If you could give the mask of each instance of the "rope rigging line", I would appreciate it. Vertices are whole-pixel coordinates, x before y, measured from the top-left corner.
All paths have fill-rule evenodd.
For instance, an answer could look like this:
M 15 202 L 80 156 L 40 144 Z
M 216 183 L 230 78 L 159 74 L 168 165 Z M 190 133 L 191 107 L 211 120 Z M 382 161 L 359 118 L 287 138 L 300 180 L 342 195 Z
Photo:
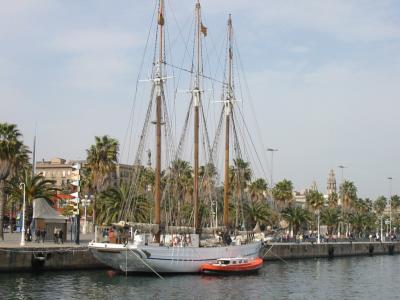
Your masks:
M 238 62 L 238 67 L 242 70 L 241 73 L 243 77 L 244 84 L 243 86 L 245 87 L 248 101 L 246 102 L 250 104 L 250 108 L 254 117 L 253 120 L 255 123 L 257 134 L 259 138 L 258 140 L 261 144 L 262 149 L 266 149 L 258 120 L 256 117 L 256 111 L 253 104 L 253 100 L 248 83 L 244 70 L 243 64 L 239 50 L 238 46 L 234 47 L 238 50 L 234 51 Z M 264 168 L 264 164 L 259 163 L 262 169 L 263 174 L 266 178 L 266 172 Z M 270 166 L 268 160 L 266 160 L 267 167 L 270 168 Z M 234 44 L 237 45 L 236 38 L 234 40 Z M 239 82 L 240 80 L 240 76 L 238 76 Z M 243 100 L 244 99 L 242 94 L 241 96 Z
M 175 68 L 189 73 L 193 74 L 196 73 L 192 70 L 187 69 L 182 67 L 176 66 L 172 64 L 165 62 L 165 64 L 173 68 Z M 227 84 L 219 80 L 203 74 L 199 74 L 200 77 L 203 78 L 208 79 L 212 81 L 220 83 L 224 85 L 226 85 Z
M 129 140 L 128 147 L 128 152 L 127 161 L 129 161 L 129 156 L 130 152 L 129 149 L 131 148 L 131 144 L 133 133 L 133 121 L 135 113 L 135 109 L 136 105 L 137 97 L 138 90 L 139 80 L 142 74 L 145 58 L 149 44 L 150 37 L 153 26 L 156 13 L 157 5 L 156 3 L 155 5 L 149 28 L 143 53 L 139 69 L 138 75 L 136 79 L 135 88 L 131 110 L 130 117 L 128 123 L 127 129 L 123 140 L 123 147 L 121 153 L 123 154 L 125 150 L 126 141 L 127 139 Z M 132 137 L 128 139 L 128 133 L 130 127 L 130 137 Z

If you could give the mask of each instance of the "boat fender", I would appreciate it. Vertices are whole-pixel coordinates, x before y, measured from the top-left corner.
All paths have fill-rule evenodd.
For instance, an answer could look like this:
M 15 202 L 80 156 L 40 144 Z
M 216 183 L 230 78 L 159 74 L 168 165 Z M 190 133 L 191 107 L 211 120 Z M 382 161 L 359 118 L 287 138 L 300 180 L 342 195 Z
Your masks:
M 395 249 L 394 244 L 390 244 L 388 247 L 389 253 L 391 255 L 395 254 L 394 253 L 394 247 Z
M 334 248 L 331 244 L 328 248 L 328 256 L 329 258 L 333 258 L 334 256 Z
M 173 242 L 173 246 L 177 246 L 180 242 L 180 238 L 176 236 L 175 238 L 174 236 Z
M 368 249 L 370 257 L 371 256 L 372 256 L 374 252 L 374 245 L 370 244 Z

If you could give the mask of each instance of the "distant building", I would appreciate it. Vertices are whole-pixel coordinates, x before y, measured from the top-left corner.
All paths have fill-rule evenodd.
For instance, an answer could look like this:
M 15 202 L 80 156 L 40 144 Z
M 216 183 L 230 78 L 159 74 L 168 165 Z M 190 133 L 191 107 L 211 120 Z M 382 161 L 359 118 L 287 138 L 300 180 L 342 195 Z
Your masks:
M 293 193 L 294 205 L 297 207 L 306 208 L 306 194 L 307 190 L 304 190 L 300 191 L 294 191 Z
M 49 161 L 42 160 L 36 163 L 36 174 L 41 173 L 47 179 L 55 181 L 55 186 L 59 188 L 64 188 L 68 186 L 72 180 L 71 181 L 71 177 L 73 169 L 72 167 L 75 162 L 73 161 L 66 162 L 66 160 L 61 158 L 54 158 Z
M 36 163 L 36 174 L 41 173 L 46 179 L 55 180 L 55 186 L 63 190 L 71 188 L 70 184 L 73 180 L 73 165 L 77 163 L 81 163 L 83 168 L 85 167 L 86 161 L 73 160 L 67 161 L 62 158 L 54 158 L 49 161 L 42 160 Z M 117 164 L 115 172 L 111 176 L 111 185 L 117 186 L 121 180 L 128 180 L 133 172 L 133 166 L 129 165 L 121 164 Z

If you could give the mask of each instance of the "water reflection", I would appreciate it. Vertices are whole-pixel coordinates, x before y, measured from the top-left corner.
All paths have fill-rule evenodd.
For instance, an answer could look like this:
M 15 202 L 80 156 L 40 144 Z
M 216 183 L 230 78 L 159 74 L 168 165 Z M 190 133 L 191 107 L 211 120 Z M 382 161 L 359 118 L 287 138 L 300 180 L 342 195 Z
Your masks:
M 50 272 L 39 274 L 22 273 L 16 274 L 0 274 L 0 285 L 1 299 L 103 299 L 242 299 L 362 299 L 366 298 L 375 299 L 398 299 L 394 286 L 400 270 L 400 256 L 377 256 L 375 257 L 336 258 L 332 260 L 323 259 L 296 261 L 290 261 L 286 264 L 279 262 L 267 262 L 258 274 L 243 276 L 215 277 L 200 275 L 167 276 L 165 280 L 161 280 L 153 276 L 127 276 L 119 275 L 112 277 L 107 276 L 107 271 L 73 272 Z

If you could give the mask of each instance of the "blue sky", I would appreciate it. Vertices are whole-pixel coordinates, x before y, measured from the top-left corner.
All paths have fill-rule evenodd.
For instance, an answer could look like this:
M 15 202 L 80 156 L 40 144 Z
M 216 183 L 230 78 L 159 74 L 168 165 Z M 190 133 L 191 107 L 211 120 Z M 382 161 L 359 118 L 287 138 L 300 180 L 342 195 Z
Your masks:
M 217 43 L 224 34 L 227 14 L 232 12 L 236 37 L 251 96 L 242 102 L 249 115 L 249 124 L 258 134 L 257 149 L 269 177 L 269 163 L 264 148 L 271 147 L 280 149 L 275 155 L 274 181 L 284 178 L 292 179 L 297 190 L 307 187 L 315 180 L 321 190 L 325 190 L 328 172 L 340 164 L 346 165 L 345 176 L 358 186 L 360 196 L 373 198 L 389 192 L 388 176 L 393 177 L 393 191 L 400 193 L 400 171 L 398 167 L 400 152 L 399 90 L 400 66 L 400 3 L 396 1 L 335 1 L 203 0 L 202 4 L 204 21 L 210 32 L 209 40 Z M 108 134 L 123 141 L 128 122 L 137 75 L 154 6 L 154 1 L 35 1 L 22 0 L 18 1 L 3 1 L 0 16 L 0 120 L 18 124 L 27 143 L 31 143 L 36 122 L 38 134 L 38 157 L 48 159 L 56 156 L 71 159 L 83 159 L 94 135 Z M 167 0 L 168 20 L 184 28 L 192 16 L 194 1 Z M 171 38 L 177 37 L 176 29 Z

